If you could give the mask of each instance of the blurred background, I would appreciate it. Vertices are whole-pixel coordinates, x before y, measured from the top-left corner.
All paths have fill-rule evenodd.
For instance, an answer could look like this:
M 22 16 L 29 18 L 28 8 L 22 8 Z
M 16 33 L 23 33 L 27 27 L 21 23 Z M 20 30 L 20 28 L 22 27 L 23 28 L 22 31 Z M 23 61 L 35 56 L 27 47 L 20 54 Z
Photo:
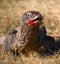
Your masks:
M 0 0 L 0 37 L 6 34 L 8 30 L 9 31 L 11 29 L 15 28 L 21 25 L 20 24 L 20 23 L 22 15 L 24 12 L 31 10 L 39 11 L 42 15 L 44 17 L 43 21 L 46 28 L 48 34 L 54 37 L 59 36 L 60 36 L 60 0 Z M 2 52 L 1 47 L 3 46 L 0 46 L 0 64 L 60 64 L 60 52 L 56 52 L 58 53 L 52 56 L 46 57 L 48 56 L 42 56 L 36 52 L 32 52 L 28 55 L 30 56 L 27 55 L 27 56 L 22 55 L 21 57 L 17 57 L 15 58 L 14 56 L 14 58 L 11 56 L 7 56 L 9 55 L 2 57 L 2 53 L 1 50 Z M 59 47 L 60 47 L 60 44 L 59 44 L 58 43 Z M 47 60 L 48 58 L 48 62 Z M 60 40 L 59 42 L 60 43 Z
M 32 10 L 38 11 L 42 14 L 44 18 L 43 21 L 48 33 L 49 34 L 60 35 L 59 32 L 60 34 L 60 0 L 0 0 L 0 36 L 4 35 L 4 33 L 5 35 L 7 31 L 14 28 L 18 27 L 20 24 L 21 18 L 23 13 L 27 11 Z

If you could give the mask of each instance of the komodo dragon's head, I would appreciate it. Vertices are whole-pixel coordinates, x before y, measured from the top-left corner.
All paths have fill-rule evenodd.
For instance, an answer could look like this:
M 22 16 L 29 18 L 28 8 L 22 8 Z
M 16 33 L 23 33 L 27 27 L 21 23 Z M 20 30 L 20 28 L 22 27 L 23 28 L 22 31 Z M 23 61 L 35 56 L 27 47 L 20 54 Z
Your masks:
M 43 16 L 37 11 L 28 11 L 24 13 L 22 17 L 23 24 L 24 23 L 34 27 L 36 24 L 41 24 L 42 20 L 43 20 Z

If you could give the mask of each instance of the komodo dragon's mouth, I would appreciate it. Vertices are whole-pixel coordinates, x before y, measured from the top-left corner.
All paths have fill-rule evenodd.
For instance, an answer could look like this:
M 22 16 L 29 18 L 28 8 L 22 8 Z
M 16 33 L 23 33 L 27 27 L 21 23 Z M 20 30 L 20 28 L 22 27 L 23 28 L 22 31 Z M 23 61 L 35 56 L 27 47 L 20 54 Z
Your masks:
M 38 15 L 34 17 L 33 20 L 29 20 L 28 23 L 32 26 L 33 26 L 37 23 L 43 22 L 40 20 L 44 19 L 42 18 Z

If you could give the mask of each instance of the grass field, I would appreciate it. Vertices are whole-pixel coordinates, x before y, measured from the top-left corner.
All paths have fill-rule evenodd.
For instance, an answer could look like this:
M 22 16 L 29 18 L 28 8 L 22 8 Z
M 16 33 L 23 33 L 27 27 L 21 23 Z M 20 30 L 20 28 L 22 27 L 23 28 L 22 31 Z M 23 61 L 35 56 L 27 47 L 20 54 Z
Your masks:
M 48 34 L 54 37 L 59 36 L 60 38 L 60 0 L 0 0 L 0 37 L 6 34 L 7 31 L 14 28 L 18 27 L 20 24 L 21 19 L 22 15 L 25 11 L 33 10 L 37 10 L 38 11 L 43 15 L 44 19 L 43 20 L 44 24 L 46 27 Z M 1 51 L 0 56 L 0 64 L 60 64 L 60 52 L 57 52 L 59 53 L 52 55 L 54 56 L 48 56 L 50 57 L 40 55 L 39 53 L 35 52 L 31 51 L 33 52 L 30 52 L 28 56 L 22 55 L 20 58 L 20 56 L 15 58 L 9 55 L 5 55 L 3 58 L 2 54 L 1 47 L 0 45 L 0 53 Z

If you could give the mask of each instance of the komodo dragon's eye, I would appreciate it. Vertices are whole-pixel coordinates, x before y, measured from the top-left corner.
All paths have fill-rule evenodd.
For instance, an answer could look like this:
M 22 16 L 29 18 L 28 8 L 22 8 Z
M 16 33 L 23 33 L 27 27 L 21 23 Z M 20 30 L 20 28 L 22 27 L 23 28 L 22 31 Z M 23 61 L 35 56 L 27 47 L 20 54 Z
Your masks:
M 31 15 L 31 13 L 27 13 L 27 16 L 30 17 Z

